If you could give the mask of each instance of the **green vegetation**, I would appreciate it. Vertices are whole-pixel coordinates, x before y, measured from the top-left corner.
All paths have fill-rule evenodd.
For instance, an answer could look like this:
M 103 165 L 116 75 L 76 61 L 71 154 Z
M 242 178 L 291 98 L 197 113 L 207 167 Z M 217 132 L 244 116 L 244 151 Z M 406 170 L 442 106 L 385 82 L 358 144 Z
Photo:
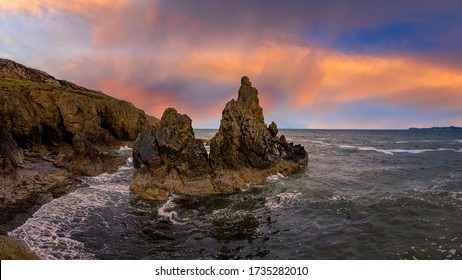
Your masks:
M 59 85 L 46 83 L 42 83 L 24 80 L 19 80 L 15 79 L 7 78 L 0 76 L 0 92 L 26 93 L 41 91 L 66 92 L 82 95 L 93 98 L 96 98 L 100 99 L 105 97 L 102 93 L 95 91 L 89 90 L 85 90 L 73 89 Z

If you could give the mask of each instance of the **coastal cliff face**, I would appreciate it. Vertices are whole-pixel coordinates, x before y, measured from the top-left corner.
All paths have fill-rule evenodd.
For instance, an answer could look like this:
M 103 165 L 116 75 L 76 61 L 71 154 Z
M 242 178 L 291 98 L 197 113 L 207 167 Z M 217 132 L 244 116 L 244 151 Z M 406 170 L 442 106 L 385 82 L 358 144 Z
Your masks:
M 62 154 L 57 157 L 56 165 L 63 167 L 76 174 L 95 175 L 105 172 L 115 172 L 118 166 L 111 163 L 112 159 L 102 154 L 100 150 L 115 146 L 124 141 L 132 141 L 136 139 L 137 134 L 152 126 L 157 120 L 149 116 L 129 103 L 108 96 L 100 92 L 89 90 L 69 82 L 56 79 L 43 71 L 32 69 L 6 59 L 0 59 L 0 117 L 4 135 L 8 138 L 12 138 L 20 148 L 29 152 L 42 153 L 48 151 Z
M 126 101 L 118 100 L 97 91 L 90 90 L 67 81 L 59 80 L 42 71 L 30 68 L 10 60 L 0 58 L 0 233 L 12 229 L 7 223 L 19 224 L 24 217 L 16 221 L 19 216 L 26 216 L 39 206 L 57 197 L 80 187 L 80 183 L 76 175 L 96 175 L 106 172 L 116 172 L 119 166 L 125 163 L 125 158 L 110 153 L 106 151 L 134 141 L 138 134 L 156 124 L 159 120 L 149 116 Z
M 287 142 L 284 136 L 277 137 L 278 132 L 277 125 L 273 122 L 269 127 L 264 123 L 263 111 L 259 104 L 258 93 L 257 89 L 252 86 L 248 77 L 242 77 L 237 101 L 232 100 L 226 104 L 218 133 L 211 141 L 209 158 L 201 141 L 195 139 L 191 124 L 191 120 L 188 116 L 178 114 L 175 110 L 170 108 L 166 110 L 158 126 L 140 135 L 135 142 L 133 153 L 135 170 L 133 182 L 130 187 L 132 192 L 145 198 L 154 200 L 165 199 L 169 192 L 179 192 L 203 195 L 204 194 L 229 193 L 245 188 L 249 185 L 263 182 L 268 175 L 279 173 L 286 175 L 292 174 L 308 162 L 308 154 L 302 146 Z

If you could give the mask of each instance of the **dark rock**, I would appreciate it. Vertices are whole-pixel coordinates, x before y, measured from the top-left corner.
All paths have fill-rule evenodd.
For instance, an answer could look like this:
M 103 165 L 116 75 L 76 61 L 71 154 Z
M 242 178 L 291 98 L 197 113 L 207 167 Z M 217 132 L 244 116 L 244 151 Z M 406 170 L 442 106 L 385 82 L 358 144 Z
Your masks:
M 86 186 L 75 176 L 65 169 L 55 167 L 51 160 L 45 158 L 40 155 L 36 155 L 26 154 L 21 165 L 17 169 L 16 183 L 12 184 L 7 180 L 2 182 L 3 177 L 0 177 L 0 232 L 8 232 L 21 225 L 37 210 L 44 204 L 47 203 L 53 199 L 69 193 L 78 188 Z
M 308 164 L 308 155 L 302 146 L 287 143 L 284 136 L 277 138 L 278 129 L 274 121 L 268 128 L 264 122 L 263 111 L 259 105 L 258 92 L 252 85 L 247 77 L 242 77 L 238 101 L 231 100 L 226 106 L 224 110 L 219 130 L 216 135 L 211 141 L 210 154 L 211 163 L 215 173 L 215 184 L 221 186 L 224 193 L 236 189 L 241 189 L 251 184 L 260 183 L 270 174 L 280 173 L 287 175 L 294 173 L 300 166 Z
M 208 160 L 208 156 L 204 146 L 201 140 L 195 139 L 194 133 L 191 125 L 192 121 L 187 115 L 181 115 L 174 109 L 168 107 L 165 111 L 160 121 L 159 125 L 139 135 L 133 147 L 133 159 L 136 170 L 130 189 L 135 193 L 149 199 L 162 199 L 166 198 L 169 192 L 181 192 L 203 194 L 208 194 L 215 193 L 212 183 L 211 176 L 211 169 Z
M 273 122 L 268 129 L 264 121 L 262 109 L 259 105 L 258 92 L 251 84 L 247 77 L 243 77 L 241 81 L 241 85 L 237 102 L 233 100 L 228 103 L 225 108 L 219 130 L 215 137 L 211 140 L 211 151 L 210 156 L 213 169 L 230 169 L 237 170 L 243 167 L 247 168 L 268 169 L 287 160 L 291 162 L 293 157 L 294 159 L 293 150 L 283 137 L 275 138 L 278 132 L 277 125 Z M 304 152 L 304 158 L 308 158 L 306 152 Z M 306 164 L 306 162 L 297 162 L 297 164 Z
M 275 122 L 272 122 L 269 127 L 268 129 L 271 134 L 273 137 L 277 136 L 278 132 L 278 130 L 277 126 Z
M 22 156 L 16 143 L 10 134 L 4 130 L 4 128 L 0 126 L 0 160 L 1 168 L 0 172 L 4 178 L 9 177 L 15 180 L 16 174 L 16 170 L 18 165 L 22 163 Z
M 73 138 L 72 144 L 74 152 L 69 154 L 62 154 L 58 155 L 54 162 L 55 166 L 59 167 L 63 167 L 75 174 L 91 176 L 95 176 L 105 172 L 108 173 L 113 173 L 117 171 L 119 166 L 123 165 L 125 161 L 125 158 L 100 152 L 97 148 L 92 145 L 82 134 L 78 133 Z

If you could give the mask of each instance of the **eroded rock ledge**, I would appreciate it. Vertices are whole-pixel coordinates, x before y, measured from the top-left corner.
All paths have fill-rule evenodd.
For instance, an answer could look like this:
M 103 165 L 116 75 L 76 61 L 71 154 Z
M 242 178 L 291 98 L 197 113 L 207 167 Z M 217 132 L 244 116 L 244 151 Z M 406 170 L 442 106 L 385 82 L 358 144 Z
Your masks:
M 241 80 L 238 98 L 227 103 L 224 110 L 219 130 L 210 143 L 210 156 L 208 156 L 201 140 L 196 139 L 191 124 L 191 120 L 188 116 L 179 114 L 175 109 L 170 108 L 165 111 L 159 124 L 153 128 L 139 135 L 135 143 L 133 153 L 135 169 L 134 178 L 130 188 L 132 192 L 145 198 L 155 200 L 165 199 L 170 192 L 179 192 L 202 195 L 208 194 L 229 193 L 245 188 L 249 185 L 263 182 L 268 175 L 279 173 L 286 175 L 292 174 L 308 163 L 308 154 L 302 146 L 287 142 L 284 136 L 277 137 L 278 131 L 277 126 L 273 121 L 268 128 L 264 121 L 263 111 L 259 104 L 257 88 L 253 87 L 248 77 L 244 76 Z

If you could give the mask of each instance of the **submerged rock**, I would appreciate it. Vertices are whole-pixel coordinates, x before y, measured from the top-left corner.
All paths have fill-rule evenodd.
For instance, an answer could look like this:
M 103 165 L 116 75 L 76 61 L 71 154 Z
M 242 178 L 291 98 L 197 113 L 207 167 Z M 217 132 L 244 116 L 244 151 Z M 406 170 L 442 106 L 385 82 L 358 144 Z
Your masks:
M 210 142 L 210 156 L 209 158 L 201 140 L 195 139 L 191 124 L 191 120 L 188 116 L 178 114 L 175 110 L 170 108 L 165 111 L 159 125 L 151 130 L 139 135 L 135 143 L 133 152 L 135 171 L 131 189 L 135 193 L 149 199 L 163 199 L 171 192 L 180 192 L 196 194 L 230 193 L 246 187 L 250 184 L 262 183 L 268 175 L 279 173 L 289 175 L 297 171 L 299 167 L 308 164 L 308 155 L 302 146 L 287 142 L 284 136 L 277 137 L 278 132 L 277 125 L 273 122 L 269 127 L 264 123 L 263 110 L 259 105 L 258 92 L 252 85 L 248 77 L 242 77 L 237 101 L 232 100 L 226 104 L 223 114 L 219 130 L 216 135 Z

